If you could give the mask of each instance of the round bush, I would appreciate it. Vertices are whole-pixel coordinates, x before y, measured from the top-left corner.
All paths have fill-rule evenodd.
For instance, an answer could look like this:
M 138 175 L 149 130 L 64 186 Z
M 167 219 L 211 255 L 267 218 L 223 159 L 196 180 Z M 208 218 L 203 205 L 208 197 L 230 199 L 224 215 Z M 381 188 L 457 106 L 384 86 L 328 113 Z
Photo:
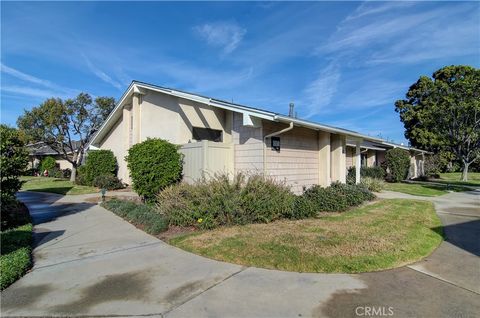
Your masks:
M 54 176 L 53 170 L 56 168 L 56 161 L 53 157 L 49 156 L 46 156 L 41 162 L 41 170 L 40 172 L 42 176 L 45 170 L 46 170 L 49 172 L 49 176 Z
M 127 165 L 130 171 L 130 175 L 132 180 L 133 189 L 142 197 L 146 200 L 151 200 L 160 191 L 170 185 L 180 180 L 182 171 L 182 159 L 181 155 L 178 151 L 178 146 L 172 144 L 167 141 L 160 139 L 149 139 L 145 141 L 137 144 L 130 148 L 126 157 Z
M 403 149 L 398 148 L 394 148 L 387 151 L 385 157 L 385 165 L 387 168 L 389 173 L 389 177 L 392 182 L 399 182 L 407 178 L 410 166 L 410 156 L 408 151 Z
M 96 150 L 92 151 L 89 151 L 86 160 L 86 162 L 81 171 L 79 169 L 79 175 L 81 175 L 81 182 L 86 185 L 94 185 L 94 181 L 96 177 L 101 176 L 106 176 L 108 175 L 113 177 L 117 174 L 118 167 L 116 159 L 112 151 L 110 150 Z

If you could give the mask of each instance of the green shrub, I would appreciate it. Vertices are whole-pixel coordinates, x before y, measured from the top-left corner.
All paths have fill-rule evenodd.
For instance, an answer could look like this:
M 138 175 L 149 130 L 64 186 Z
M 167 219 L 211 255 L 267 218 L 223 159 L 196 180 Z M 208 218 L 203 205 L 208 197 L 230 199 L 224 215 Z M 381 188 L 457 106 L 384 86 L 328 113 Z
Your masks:
M 105 176 L 109 175 L 113 177 L 116 176 L 117 171 L 118 167 L 116 159 L 112 151 L 110 150 L 96 150 L 92 151 L 89 151 L 86 160 L 85 164 L 79 173 L 79 177 L 81 174 L 81 180 L 82 184 L 91 186 L 94 185 L 94 179 L 99 176 Z
M 292 212 L 294 196 L 286 186 L 282 184 L 261 176 L 253 176 L 246 180 L 244 176 L 240 174 L 231 181 L 227 175 L 217 175 L 209 180 L 202 180 L 193 185 L 182 183 L 171 186 L 160 192 L 157 197 L 157 208 L 160 213 L 166 215 L 171 225 L 186 226 L 195 226 L 204 229 L 209 229 L 224 225 L 242 224 L 264 222 L 270 222 Z
M 376 178 L 366 177 L 362 178 L 360 184 L 362 185 L 370 191 L 377 192 L 378 192 L 382 191 L 384 189 L 385 185 L 384 181 Z
M 268 178 L 258 175 L 250 177 L 241 192 L 242 208 L 244 212 L 245 216 L 249 223 L 267 223 L 280 218 L 281 217 L 286 214 L 291 214 L 295 197 L 287 186 L 270 178 Z
M 1 232 L 1 245 L 0 268 L 1 275 L 0 276 L 0 289 L 3 290 L 22 276 L 27 271 L 31 264 L 31 258 L 32 226 L 30 223 L 16 228 Z
M 153 207 L 143 204 L 138 204 L 134 202 L 115 199 L 102 203 L 103 207 L 109 210 L 133 224 L 142 228 L 146 232 L 153 235 L 158 234 L 168 229 L 168 221 L 163 216 L 156 212 Z
M 182 171 L 182 159 L 181 155 L 178 151 L 178 146 L 172 144 L 167 141 L 160 139 L 149 139 L 143 142 L 136 144 L 128 150 L 128 155 L 126 159 L 133 185 L 133 189 L 145 200 L 150 200 L 154 198 L 157 193 L 172 184 L 180 180 Z
M 181 226 L 197 226 L 204 229 L 209 229 L 217 227 L 221 225 L 242 224 L 248 223 L 247 217 L 243 211 L 241 205 L 241 187 L 244 180 L 242 175 L 238 176 L 232 181 L 225 175 L 216 175 L 210 180 L 200 180 L 194 185 L 185 184 L 185 183 L 176 184 L 165 189 L 157 195 L 157 209 L 168 217 L 170 224 Z
M 46 156 L 48 157 L 43 158 L 40 165 L 41 169 L 40 173 L 43 175 L 44 171 L 47 170 L 49 174 L 50 178 L 54 176 L 54 169 L 56 169 L 56 159 L 50 156 Z
M 385 165 L 389 174 L 388 179 L 393 182 L 399 182 L 407 178 L 410 166 L 410 156 L 408 151 L 403 149 L 398 148 L 394 148 L 387 151 L 385 157 Z
M 375 197 L 368 189 L 361 185 L 351 185 L 334 182 L 331 186 L 324 188 L 316 185 L 306 190 L 303 195 L 306 198 L 312 201 L 316 208 L 316 211 L 329 212 L 337 212 L 344 211 L 351 207 L 359 205 L 365 201 L 374 199 Z
M 20 190 L 22 182 L 19 178 L 24 172 L 28 164 L 28 154 L 18 130 L 2 124 L 0 126 L 0 190 L 0 216 L 2 228 L 10 227 L 17 224 L 12 222 L 15 218 L 10 217 L 13 208 L 17 207 L 18 203 L 15 196 L 16 192 Z
M 385 171 L 383 167 L 379 166 L 375 166 L 371 167 L 361 167 L 360 172 L 361 179 L 366 177 L 384 180 L 386 172 Z M 356 167 L 353 166 L 348 169 L 347 176 L 347 184 L 355 184 L 356 178 Z
M 1 221 L 0 230 L 2 231 L 30 223 L 31 221 L 30 215 L 25 205 L 19 201 L 14 197 L 7 200 L 5 199 L 3 200 L 1 210 Z
M 306 199 L 310 200 L 315 207 L 318 212 L 322 211 L 322 212 L 345 211 L 348 207 L 347 201 L 344 196 L 339 196 L 335 188 L 329 187 L 324 188 L 318 185 L 315 185 L 305 191 L 303 195 Z
M 85 165 L 82 165 L 77 168 L 77 173 L 75 183 L 81 185 L 90 185 L 87 183 L 86 176 L 86 171 L 87 169 Z
M 197 221 L 202 218 L 201 208 L 198 204 L 197 193 L 199 187 L 184 183 L 180 183 L 173 185 L 166 188 L 158 194 L 156 204 L 158 212 L 166 217 L 171 225 L 184 226 L 190 226 L 196 224 Z
M 302 219 L 307 218 L 314 217 L 318 214 L 319 210 L 317 210 L 317 206 L 314 201 L 304 195 L 300 195 L 295 197 L 294 206 L 290 213 L 286 213 L 283 217 L 294 219 Z
M 96 177 L 95 177 L 93 181 L 93 186 L 100 188 L 104 188 L 108 190 L 113 190 L 120 189 L 124 187 L 123 183 L 115 176 L 113 175 L 100 175 Z

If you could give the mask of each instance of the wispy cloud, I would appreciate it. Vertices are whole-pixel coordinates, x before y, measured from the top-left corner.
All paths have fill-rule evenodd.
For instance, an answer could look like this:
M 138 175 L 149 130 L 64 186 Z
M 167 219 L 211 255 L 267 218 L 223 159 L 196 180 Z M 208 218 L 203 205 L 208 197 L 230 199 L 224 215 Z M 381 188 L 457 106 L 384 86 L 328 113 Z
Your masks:
M 35 84 L 41 85 L 47 87 L 51 87 L 55 86 L 52 82 L 24 73 L 16 69 L 9 67 L 2 63 L 0 63 L 0 68 L 1 72 L 12 76 L 25 81 Z
M 11 85 L 3 85 L 1 89 L 3 93 L 4 92 L 16 94 L 19 94 L 28 96 L 41 98 L 60 97 L 67 97 L 65 96 L 59 96 L 58 92 L 57 92 L 50 90 L 23 86 Z
M 361 5 L 357 7 L 355 11 L 348 16 L 344 21 L 348 21 L 356 19 L 370 15 L 377 14 L 397 9 L 401 9 L 413 6 L 418 3 L 411 1 L 395 1 L 387 2 L 383 3 L 375 1 L 364 1 Z
M 304 99 L 302 102 L 308 110 L 308 112 L 304 117 L 311 117 L 325 111 L 327 106 L 330 104 L 337 90 L 337 86 L 341 76 L 339 66 L 334 62 L 332 62 L 321 71 L 316 79 L 308 85 L 304 91 Z
M 123 88 L 122 84 L 117 81 L 113 79 L 107 74 L 99 68 L 92 63 L 88 57 L 84 54 L 82 54 L 83 57 L 87 66 L 92 73 L 100 79 L 105 82 L 111 85 L 119 90 L 122 90 Z
M 73 95 L 78 94 L 78 90 L 67 88 L 56 84 L 48 80 L 37 77 L 6 65 L 0 62 L 0 71 L 4 74 L 9 75 L 24 82 L 26 82 L 30 85 L 43 87 L 44 88 L 30 87 L 26 85 L 19 86 L 17 85 L 2 85 L 1 89 L 2 91 L 34 97 L 40 97 L 42 98 L 55 96 L 62 97 L 70 97 Z M 10 81 L 4 81 L 8 83 Z
M 222 48 L 223 52 L 226 54 L 230 53 L 236 49 L 239 45 L 243 38 L 246 33 L 246 29 L 242 28 L 238 24 L 230 22 L 216 22 L 214 23 L 206 23 L 202 25 L 195 26 L 193 29 L 195 33 L 203 39 L 210 45 L 214 47 Z
M 416 62 L 418 57 L 423 60 L 470 55 L 475 53 L 473 49 L 472 41 L 480 44 L 479 37 L 478 21 L 479 7 L 469 3 L 464 3 L 454 6 L 448 6 L 418 10 L 411 10 L 410 6 L 422 4 L 408 2 L 404 3 L 392 2 L 381 4 L 374 2 L 368 2 L 361 5 L 349 16 L 340 23 L 336 32 L 331 35 L 328 40 L 317 49 L 318 54 L 339 54 L 350 57 L 354 55 L 367 63 L 377 63 L 390 62 L 392 57 L 397 62 L 409 63 Z M 445 24 L 446 18 L 450 23 Z

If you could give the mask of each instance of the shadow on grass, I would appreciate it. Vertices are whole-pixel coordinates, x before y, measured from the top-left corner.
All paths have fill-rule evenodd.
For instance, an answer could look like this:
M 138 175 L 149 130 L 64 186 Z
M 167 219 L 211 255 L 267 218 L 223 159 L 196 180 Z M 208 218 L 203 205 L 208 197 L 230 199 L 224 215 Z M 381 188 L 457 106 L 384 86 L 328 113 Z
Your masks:
M 26 191 L 41 192 L 46 192 L 60 194 L 65 195 L 74 187 L 72 186 L 65 186 L 63 187 L 50 187 L 35 189 L 29 189 Z
M 13 230 L 6 231 L 1 233 L 1 256 L 14 252 L 19 249 L 26 247 L 30 247 L 32 240 L 32 232 L 25 230 L 21 230 L 11 229 Z

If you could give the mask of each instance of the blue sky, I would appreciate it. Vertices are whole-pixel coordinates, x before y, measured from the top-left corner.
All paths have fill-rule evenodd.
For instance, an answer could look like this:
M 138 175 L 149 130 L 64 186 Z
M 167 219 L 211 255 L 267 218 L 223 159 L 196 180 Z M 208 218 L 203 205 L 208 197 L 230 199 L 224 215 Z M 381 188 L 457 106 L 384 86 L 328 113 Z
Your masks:
M 133 79 L 202 94 L 287 114 L 289 102 L 294 101 L 299 117 L 404 142 L 403 127 L 394 108 L 394 101 L 403 97 L 409 86 L 421 75 L 429 75 L 442 66 L 456 64 L 480 65 L 480 2 L 240 2 L 235 3 L 213 2 L 179 2 L 175 3 L 153 2 L 132 3 L 124 2 L 85 2 L 39 3 L 1 2 L 1 122 L 15 125 L 16 119 L 23 111 L 52 96 L 67 98 L 84 91 L 96 96 L 112 96 L 118 99 Z

